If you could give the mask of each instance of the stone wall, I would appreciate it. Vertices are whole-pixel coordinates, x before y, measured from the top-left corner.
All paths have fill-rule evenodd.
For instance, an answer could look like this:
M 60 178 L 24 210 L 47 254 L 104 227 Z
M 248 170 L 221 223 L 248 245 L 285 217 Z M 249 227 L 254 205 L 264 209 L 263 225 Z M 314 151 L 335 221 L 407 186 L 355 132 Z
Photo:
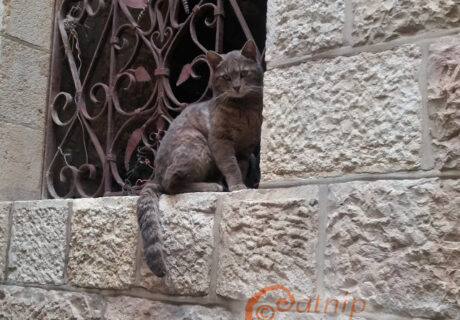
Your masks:
M 0 319 L 243 319 L 247 300 L 262 289 L 276 284 L 278 290 L 265 292 L 250 310 L 267 320 L 273 307 L 276 319 L 460 319 L 460 97 L 457 90 L 460 73 L 460 4 L 459 0 L 379 1 L 349 0 L 268 0 L 267 64 L 262 152 L 262 189 L 224 194 L 193 194 L 162 197 L 160 205 L 170 272 L 163 280 L 152 275 L 143 261 L 135 217 L 135 197 L 68 200 L 12 201 L 22 199 L 40 199 L 40 193 L 52 9 L 52 1 L 41 1 L 30 10 L 30 3 L 20 0 L 0 1 L 0 199 L 13 202 L 0 202 Z M 292 297 L 296 302 L 287 310 Z
M 274 319 L 298 319 L 297 302 L 314 298 L 346 300 L 347 295 L 366 300 L 366 307 L 354 319 L 456 319 L 460 313 L 459 300 L 459 235 L 460 179 L 433 179 L 361 181 L 265 190 L 240 191 L 229 194 L 216 193 L 163 196 L 160 201 L 161 221 L 164 228 L 168 275 L 161 280 L 151 273 L 144 262 L 135 214 L 136 197 L 118 197 L 93 199 L 2 202 L 0 206 L 0 318 L 12 319 L 29 318 L 58 319 L 243 319 L 245 307 L 249 299 L 261 289 L 274 285 L 281 285 L 287 288 L 296 301 L 290 312 L 276 312 Z M 276 305 L 271 299 L 287 297 L 282 291 L 261 296 L 261 302 Z M 350 309 L 335 311 L 330 307 L 328 317 L 349 318 Z M 324 304 L 318 304 L 319 319 L 325 317 Z M 315 315 L 313 307 L 305 315 Z
M 454 90 L 458 84 L 458 70 L 460 51 L 460 14 L 458 1 L 394 1 L 372 2 L 354 0 L 332 1 L 269 1 L 267 53 L 268 70 L 266 74 L 265 117 L 262 166 L 265 180 L 304 179 L 368 173 L 422 172 L 437 175 L 441 171 L 454 170 L 456 175 L 460 169 L 459 94 Z
M 267 72 L 265 82 L 262 166 L 264 188 L 289 187 L 305 185 L 319 186 L 319 221 L 316 263 L 302 263 L 302 270 L 310 280 L 316 274 L 317 286 L 311 285 L 312 291 L 334 297 L 348 295 L 367 299 L 366 319 L 410 318 L 459 319 L 459 256 L 460 206 L 459 188 L 460 179 L 460 58 L 460 1 L 416 1 L 396 0 L 392 1 L 330 0 L 310 1 L 274 0 L 268 2 Z M 291 290 L 295 288 L 295 282 L 288 277 Z
M 51 36 L 53 17 L 54 0 L 43 0 L 32 3 L 24 0 L 0 0 L 0 200 L 40 199 L 41 193 L 46 111 L 49 74 Z

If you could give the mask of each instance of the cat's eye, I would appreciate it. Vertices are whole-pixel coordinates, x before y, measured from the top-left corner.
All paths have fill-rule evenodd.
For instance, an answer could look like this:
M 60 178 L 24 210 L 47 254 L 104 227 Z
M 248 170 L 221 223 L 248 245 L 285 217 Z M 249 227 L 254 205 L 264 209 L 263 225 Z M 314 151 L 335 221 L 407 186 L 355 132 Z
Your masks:
M 248 75 L 248 71 L 247 70 L 243 70 L 242 72 L 241 70 L 240 77 L 242 78 L 246 77 Z
M 227 81 L 230 81 L 231 79 L 232 78 L 228 75 L 223 75 L 222 78 Z

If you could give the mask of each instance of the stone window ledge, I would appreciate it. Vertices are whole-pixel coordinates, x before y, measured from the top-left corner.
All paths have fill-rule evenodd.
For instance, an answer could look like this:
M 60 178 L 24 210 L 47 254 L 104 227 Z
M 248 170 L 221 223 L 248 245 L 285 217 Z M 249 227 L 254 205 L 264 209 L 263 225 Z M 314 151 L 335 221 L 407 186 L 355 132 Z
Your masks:
M 422 179 L 418 180 L 385 180 L 373 182 L 360 182 L 278 189 L 240 191 L 232 193 L 203 193 L 161 197 L 160 206 L 169 271 L 164 279 L 156 278 L 148 269 L 143 260 L 135 212 L 137 197 L 116 197 L 91 199 L 0 202 L 0 266 L 1 292 L 6 299 L 0 299 L 0 312 L 14 312 L 13 301 L 27 294 L 63 306 L 84 299 L 85 310 L 96 316 L 102 312 L 117 314 L 125 312 L 131 316 L 137 312 L 177 312 L 176 307 L 193 319 L 208 319 L 195 314 L 209 314 L 209 319 L 217 319 L 216 313 L 224 319 L 230 319 L 243 310 L 247 300 L 262 288 L 276 284 L 286 286 L 297 299 L 314 298 L 318 295 L 337 298 L 348 292 L 352 295 L 367 300 L 369 313 L 377 309 L 387 314 L 409 313 L 413 316 L 441 316 L 452 317 L 460 311 L 456 303 L 455 272 L 449 272 L 460 253 L 455 241 L 458 237 L 460 185 L 458 180 Z

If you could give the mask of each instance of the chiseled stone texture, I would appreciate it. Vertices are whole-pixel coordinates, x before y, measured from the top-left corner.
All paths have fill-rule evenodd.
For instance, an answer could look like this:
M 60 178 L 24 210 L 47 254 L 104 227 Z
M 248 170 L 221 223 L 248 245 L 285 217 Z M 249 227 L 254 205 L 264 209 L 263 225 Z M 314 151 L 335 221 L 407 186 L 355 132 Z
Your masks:
M 84 287 L 111 288 L 125 288 L 134 283 L 135 273 L 135 266 L 138 232 L 136 213 L 136 205 L 137 197 L 108 197 L 93 199 L 78 199 L 73 202 L 72 230 L 68 269 L 67 274 L 70 281 L 73 285 Z
M 363 172 L 384 172 L 415 169 L 420 167 L 421 131 L 421 96 L 418 83 L 418 72 L 420 65 L 420 50 L 414 46 L 404 46 L 397 49 L 376 53 L 362 53 L 356 56 L 309 62 L 283 69 L 268 71 L 265 78 L 264 103 L 264 118 L 261 168 L 264 180 L 320 176 L 327 176 Z
M 284 286 L 298 296 L 310 295 L 316 289 L 315 272 L 315 265 L 316 261 L 315 252 L 318 234 L 318 219 L 319 211 L 317 187 L 308 186 L 306 187 L 257 193 L 244 191 L 230 196 L 224 201 L 220 229 L 220 240 L 217 291 L 219 295 L 234 299 L 248 299 L 261 289 L 276 284 Z M 281 292 L 272 292 L 276 296 Z
M 4 1 L 0 1 L 0 31 L 3 30 L 4 30 L 4 25 L 3 21 L 8 13 L 7 12 L 8 8 L 9 10 L 9 6 Z M 0 46 L 1 44 L 1 38 L 0 40 Z
M 0 286 L 0 319 L 35 319 L 58 320 L 73 320 L 102 319 L 102 309 L 104 302 L 102 298 L 96 295 L 62 291 L 46 290 L 35 288 L 28 288 L 13 286 Z
M 42 171 L 44 140 L 44 132 L 19 125 L 4 122 L 0 119 L 0 201 L 5 200 L 15 200 L 40 199 L 40 187 Z M 1 98 L 0 103 L 2 105 L 4 96 L 0 95 Z
M 428 108 L 430 120 L 430 132 L 432 141 L 435 164 L 436 168 L 441 169 L 460 169 L 460 80 L 460 73 L 459 69 L 460 65 L 460 36 L 455 37 L 447 37 L 430 45 L 429 52 L 428 85 Z
M 341 319 L 339 311 L 337 315 L 332 313 L 330 314 L 324 314 L 323 312 L 324 306 L 322 301 L 319 305 L 319 313 L 314 313 L 315 307 L 315 300 L 311 305 L 310 312 L 306 311 L 307 303 L 304 299 L 308 299 L 312 297 L 294 297 L 295 301 L 291 308 L 287 311 L 279 311 L 277 308 L 276 301 L 264 301 L 257 304 L 252 308 L 252 319 L 257 320 L 262 319 L 285 320 L 331 320 L 329 319 L 338 320 L 350 320 L 348 316 Z M 236 315 L 234 319 L 237 320 L 241 320 L 246 319 L 246 305 L 244 305 L 234 312 Z M 391 318 L 365 318 L 353 316 L 353 320 L 398 320 Z M 276 298 L 283 298 L 289 301 L 289 297 L 285 294 L 279 294 Z M 289 307 L 289 305 L 281 304 L 283 310 Z M 300 312 L 297 312 L 297 305 L 299 308 Z M 334 303 L 332 303 L 331 309 L 333 309 Z M 264 306 L 268 306 L 272 308 L 264 308 Z M 315 296 L 311 298 L 316 298 L 316 294 Z
M 107 320 L 132 320 L 130 319 L 148 320 L 152 319 L 161 320 L 233 320 L 232 314 L 224 308 L 218 307 L 208 307 L 196 305 L 174 305 L 158 302 L 151 301 L 143 299 L 127 297 L 109 297 L 107 303 L 107 308 L 104 317 Z
M 0 18 L 0 31 L 30 43 L 41 47 L 46 50 L 50 49 L 53 20 L 53 14 L 54 0 L 46 0 L 38 1 L 33 7 L 28 0 L 4 0 L 2 5 L 0 4 Z
M 27 283 L 52 284 L 62 284 L 64 280 L 64 271 L 67 233 L 67 225 L 69 214 L 69 202 L 66 200 L 44 200 L 38 201 L 15 202 L 13 206 L 10 250 L 9 251 L 8 280 Z
M 281 57 L 293 57 L 307 54 L 322 49 L 340 46 L 343 40 L 344 14 L 344 0 L 306 0 L 302 1 L 292 0 L 270 0 L 267 4 L 267 36 L 266 47 L 267 49 L 266 60 L 270 62 L 274 59 Z
M 375 1 L 361 0 L 353 0 L 353 36 L 355 44 L 374 43 L 391 40 L 400 37 L 414 35 L 418 33 L 423 32 L 456 27 L 460 27 L 460 12 L 459 8 L 460 2 L 457 0 L 391 0 Z
M 27 126 L 39 130 L 43 130 L 45 122 L 45 113 L 47 102 L 48 74 L 49 74 L 49 53 L 34 49 L 17 42 L 2 37 L 2 41 L 0 49 L 0 98 L 0 121 L 8 122 Z M 32 12 L 39 17 L 37 8 L 33 8 Z M 43 140 L 43 133 L 40 138 Z
M 386 311 L 401 312 L 411 317 L 420 317 L 434 319 L 455 319 L 460 312 L 458 303 L 460 296 L 460 209 L 460 180 L 423 179 L 411 181 L 393 181 L 357 182 L 334 185 L 330 187 L 325 260 L 325 285 L 330 296 L 343 296 L 347 290 L 353 296 L 366 299 L 367 304 L 366 310 L 372 307 Z
M 9 214 L 11 209 L 12 203 L 10 202 L 0 202 L 0 280 L 3 280 L 4 278 L 5 260 L 9 234 Z
M 213 193 L 195 193 L 170 196 L 162 196 L 160 200 L 160 220 L 163 226 L 163 235 L 168 273 L 164 278 L 159 278 L 154 275 L 145 263 L 142 253 L 142 264 L 140 270 L 140 285 L 152 291 L 171 294 L 199 296 L 208 294 L 210 282 L 211 262 L 214 245 L 213 227 L 217 201 L 219 194 Z

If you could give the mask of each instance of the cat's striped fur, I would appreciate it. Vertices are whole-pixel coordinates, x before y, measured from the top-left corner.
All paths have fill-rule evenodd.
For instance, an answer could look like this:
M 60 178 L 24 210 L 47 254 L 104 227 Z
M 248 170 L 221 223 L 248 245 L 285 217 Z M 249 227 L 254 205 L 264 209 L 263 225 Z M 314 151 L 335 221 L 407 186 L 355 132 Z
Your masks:
M 137 216 L 139 225 L 142 235 L 144 251 L 146 262 L 149 267 L 157 276 L 162 277 L 166 274 L 166 269 L 164 256 L 163 243 L 161 236 L 161 226 L 159 218 L 159 198 L 161 194 L 159 185 L 155 183 L 147 183 L 143 188 L 141 192 L 137 206 Z
M 257 49 L 253 41 L 248 41 L 241 51 L 233 51 L 223 56 L 211 51 L 206 54 L 213 71 L 212 80 L 214 98 L 208 101 L 188 106 L 171 124 L 158 149 L 155 160 L 155 174 L 153 182 L 146 184 L 141 193 L 138 204 L 137 214 L 144 245 L 146 261 L 151 270 L 158 276 L 164 276 L 167 271 L 165 260 L 159 213 L 159 198 L 161 193 L 174 194 L 189 192 L 209 192 L 224 191 L 222 182 L 224 177 L 230 191 L 244 189 L 248 186 L 253 186 L 254 182 L 245 181 L 250 167 L 251 155 L 260 143 L 260 135 L 262 120 L 262 90 L 263 72 L 257 57 Z

